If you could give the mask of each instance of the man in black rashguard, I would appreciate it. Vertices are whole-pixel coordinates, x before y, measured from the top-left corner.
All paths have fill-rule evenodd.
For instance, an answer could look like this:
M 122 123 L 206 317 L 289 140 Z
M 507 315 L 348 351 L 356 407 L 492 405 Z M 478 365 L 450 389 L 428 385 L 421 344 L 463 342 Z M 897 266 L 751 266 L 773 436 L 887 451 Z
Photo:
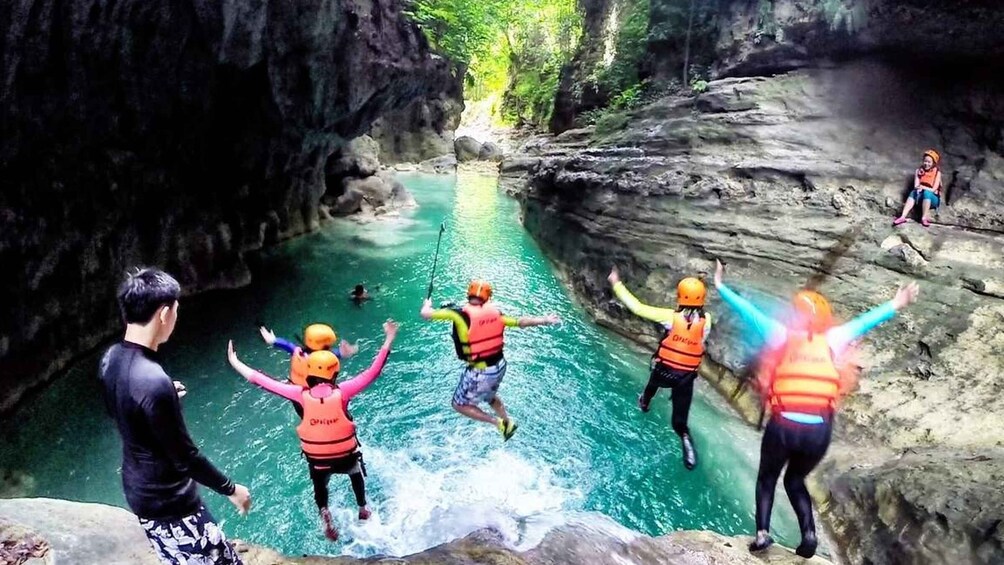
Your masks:
M 127 503 L 137 516 L 161 561 L 170 565 L 199 562 L 220 565 L 240 565 L 241 560 L 200 500 L 197 482 L 229 498 L 243 515 L 252 503 L 247 488 L 231 481 L 201 454 L 189 435 L 181 412 L 178 387 L 157 362 L 157 348 L 171 336 L 177 320 L 180 285 L 170 275 L 155 269 L 144 269 L 127 276 L 118 293 L 119 306 L 127 327 L 123 340 L 108 349 L 101 361 L 100 373 L 107 410 L 116 423 L 123 442 L 122 480 Z

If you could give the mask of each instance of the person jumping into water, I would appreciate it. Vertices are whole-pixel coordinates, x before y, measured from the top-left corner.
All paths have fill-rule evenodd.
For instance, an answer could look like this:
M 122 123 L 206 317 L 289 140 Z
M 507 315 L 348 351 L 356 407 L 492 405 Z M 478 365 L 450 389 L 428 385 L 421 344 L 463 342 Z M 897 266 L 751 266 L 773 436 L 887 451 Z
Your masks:
M 824 457 L 830 443 L 837 400 L 851 389 L 839 370 L 850 344 L 878 325 L 892 318 L 896 312 L 917 300 L 920 287 L 913 281 L 899 289 L 893 299 L 842 325 L 834 326 L 830 305 L 821 294 L 808 290 L 798 291 L 792 299 L 793 315 L 788 327 L 771 318 L 722 283 L 724 268 L 718 261 L 714 281 L 723 300 L 766 341 L 768 354 L 759 377 L 761 390 L 770 408 L 771 417 L 762 437 L 760 463 L 756 487 L 756 537 L 749 547 L 751 552 L 763 551 L 773 543 L 769 530 L 776 483 L 785 465 L 784 486 L 797 517 L 802 539 L 796 551 L 800 557 L 810 558 L 815 554 L 817 543 L 811 498 L 805 485 L 805 478 Z
M 500 384 L 505 376 L 507 365 L 503 355 L 505 328 L 553 325 L 559 323 L 559 318 L 553 314 L 542 317 L 525 317 L 515 318 L 503 315 L 493 306 L 488 303 L 492 295 L 492 285 L 482 280 L 473 280 L 468 287 L 468 303 L 460 308 L 433 309 L 431 299 L 424 300 L 420 315 L 427 320 L 449 321 L 453 323 L 453 338 L 458 357 L 467 363 L 453 396 L 452 405 L 455 410 L 466 417 L 495 426 L 506 442 L 514 435 L 519 425 L 506 412 L 505 405 L 497 393 Z M 477 405 L 482 402 L 487 402 L 498 417 L 492 417 Z
M 307 464 L 321 521 L 322 531 L 329 540 L 336 541 L 339 535 L 333 524 L 328 506 L 328 480 L 332 474 L 348 474 L 359 510 L 359 520 L 366 520 L 372 515 L 366 504 L 364 475 L 365 466 L 356 436 L 356 425 L 348 411 L 350 400 L 371 385 L 380 374 L 385 364 L 399 327 L 392 319 L 383 324 L 385 340 L 370 368 L 351 379 L 336 385 L 340 365 L 338 359 L 331 351 L 323 350 L 312 352 L 307 359 L 307 388 L 277 381 L 260 372 L 249 367 L 238 359 L 231 340 L 228 344 L 228 359 L 232 367 L 247 380 L 271 393 L 298 403 L 303 409 L 303 419 L 296 429 Z
M 684 467 L 692 471 L 697 466 L 697 454 L 688 427 L 688 420 L 695 382 L 705 349 L 704 345 L 711 329 L 711 318 L 704 310 L 706 291 L 704 283 L 693 277 L 683 278 L 677 286 L 677 309 L 659 308 L 645 305 L 629 292 L 620 279 L 618 270 L 615 266 L 607 277 L 617 298 L 635 315 L 660 324 L 666 332 L 652 358 L 650 379 L 637 401 L 642 412 L 649 412 L 651 401 L 660 388 L 670 388 L 672 392 L 672 427 L 681 440 Z
M 338 340 L 337 335 L 331 326 L 324 324 L 311 324 L 305 328 L 303 338 L 303 347 L 283 338 L 276 336 L 274 332 L 262 325 L 259 329 L 260 335 L 267 344 L 283 351 L 291 356 L 291 364 L 290 381 L 305 386 L 305 377 L 302 371 L 302 363 L 311 352 L 331 349 Z M 358 347 L 342 339 L 334 353 L 341 360 L 346 360 L 358 351 Z
M 118 303 L 126 329 L 122 340 L 108 349 L 101 360 L 99 371 L 107 411 L 115 421 L 122 440 L 122 483 L 127 503 L 138 519 L 159 560 L 168 565 L 199 562 L 217 565 L 241 565 L 241 559 L 201 500 L 198 484 L 206 486 L 229 499 L 242 515 L 252 506 L 248 488 L 233 482 L 200 453 L 187 431 L 179 400 L 185 391 L 168 376 L 160 364 L 158 350 L 170 338 L 177 322 L 181 287 L 175 279 L 161 270 L 149 268 L 129 274 L 118 290 Z

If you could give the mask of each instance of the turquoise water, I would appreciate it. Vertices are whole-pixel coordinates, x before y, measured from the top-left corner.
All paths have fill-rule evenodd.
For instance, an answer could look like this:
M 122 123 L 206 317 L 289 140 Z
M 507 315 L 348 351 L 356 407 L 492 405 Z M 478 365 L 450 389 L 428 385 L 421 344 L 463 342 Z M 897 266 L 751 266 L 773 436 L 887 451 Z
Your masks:
M 704 400 L 713 396 L 702 384 L 689 420 L 702 460 L 693 473 L 681 467 L 679 442 L 669 425 L 668 393 L 663 390 L 647 415 L 637 409 L 636 398 L 647 377 L 647 356 L 589 322 L 560 285 L 542 253 L 518 222 L 518 205 L 498 192 L 494 178 L 402 176 L 421 207 L 368 226 L 339 220 L 315 234 L 281 245 L 256 260 L 254 282 L 249 288 L 183 300 L 176 336 L 163 348 L 166 370 L 189 387 L 183 405 L 190 432 L 210 459 L 253 492 L 255 507 L 246 518 L 237 517 L 225 499 L 209 492 L 204 497 L 229 534 L 293 554 L 408 554 L 488 526 L 498 529 L 517 547 L 533 546 L 549 529 L 570 521 L 631 535 L 611 522 L 654 536 L 677 529 L 712 529 L 728 534 L 749 534 L 753 529 L 752 506 L 758 436 L 728 413 Z M 332 503 L 343 540 L 332 545 L 319 534 L 309 480 L 293 431 L 295 415 L 287 402 L 245 383 L 225 362 L 226 341 L 232 337 L 245 362 L 275 376 L 287 374 L 285 355 L 264 345 L 255 329 L 259 320 L 289 338 L 311 322 L 330 322 L 341 336 L 360 345 L 360 353 L 343 364 L 343 374 L 352 375 L 368 366 L 382 341 L 381 322 L 389 317 L 401 322 L 401 332 L 383 376 L 351 403 L 369 470 L 367 485 L 373 519 L 358 524 L 347 477 L 336 476 L 331 480 Z M 119 479 L 120 443 L 101 403 L 93 359 L 81 363 L 1 426 L 0 467 L 28 473 L 34 480 L 33 495 L 124 505 Z M 506 335 L 509 372 L 499 392 L 522 427 L 506 445 L 492 428 L 461 418 L 449 406 L 461 365 L 454 357 L 448 325 L 421 321 L 418 314 L 426 287 L 439 225 L 445 219 L 448 228 L 443 238 L 435 300 L 461 300 L 467 281 L 478 276 L 494 282 L 497 306 L 512 315 L 556 313 L 564 320 L 561 326 L 512 330 Z M 784 541 L 798 541 L 783 493 L 779 493 L 774 523 Z M 375 298 L 358 308 L 346 298 L 355 283 L 365 282 Z

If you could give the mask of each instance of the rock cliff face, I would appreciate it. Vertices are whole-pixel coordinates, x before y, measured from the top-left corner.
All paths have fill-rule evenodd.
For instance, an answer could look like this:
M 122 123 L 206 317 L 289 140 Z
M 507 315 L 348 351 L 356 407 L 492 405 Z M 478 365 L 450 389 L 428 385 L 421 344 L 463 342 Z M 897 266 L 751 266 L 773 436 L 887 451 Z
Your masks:
M 422 34 L 401 15 L 399 2 L 391 0 L 311 0 L 305 3 L 187 0 L 166 5 L 139 1 L 74 0 L 65 2 L 30 1 L 0 5 L 0 177 L 5 185 L 0 195 L 0 262 L 9 268 L 0 285 L 4 305 L 0 313 L 0 410 L 10 406 L 25 390 L 50 375 L 75 354 L 97 344 L 117 325 L 113 289 L 126 267 L 156 263 L 178 276 L 187 292 L 245 284 L 249 277 L 242 252 L 316 227 L 328 158 L 387 111 L 432 95 L 452 78 L 445 61 L 431 57 Z
M 453 153 L 454 133 L 460 124 L 461 116 L 465 108 L 463 97 L 463 76 L 459 69 L 452 69 L 449 80 L 441 91 L 431 96 L 417 99 L 401 109 L 389 112 L 376 119 L 369 134 L 379 144 L 379 160 L 388 166 L 403 163 L 418 163 Z
M 745 549 L 746 541 L 709 532 L 678 532 L 658 538 L 619 536 L 570 525 L 549 534 L 538 547 L 525 552 L 518 552 L 508 547 L 497 533 L 487 530 L 478 531 L 464 538 L 407 557 L 359 559 L 344 557 L 287 557 L 268 549 L 237 542 L 237 547 L 246 565 L 350 565 L 386 562 L 435 565 L 574 565 L 618 562 L 642 565 L 732 565 L 791 564 L 824 565 L 830 562 L 819 557 L 804 561 L 785 548 L 775 547 L 761 557 L 753 557 Z M 158 563 L 134 515 L 122 509 L 96 504 L 85 504 L 49 499 L 0 500 L 0 548 L 22 541 L 46 550 L 41 559 L 43 563 L 100 563 L 104 565 L 145 565 Z
M 980 563 L 1004 561 L 1000 530 L 1004 501 L 997 484 L 1004 468 L 1001 389 L 1004 370 L 1004 215 L 996 204 L 1004 196 L 1003 87 L 994 59 L 944 72 L 933 68 L 931 82 L 917 82 L 915 65 L 883 56 L 805 68 L 777 76 L 721 79 L 696 98 L 665 98 L 635 112 L 625 129 L 600 139 L 591 130 L 572 130 L 550 141 L 537 139 L 503 164 L 504 186 L 524 200 L 524 222 L 600 322 L 650 345 L 657 339 L 649 324 L 635 319 L 611 302 L 605 278 L 611 264 L 619 264 L 626 284 L 648 303 L 673 305 L 675 282 L 685 275 L 712 272 L 715 257 L 728 263 L 727 280 L 766 307 L 775 306 L 808 281 L 815 281 L 845 320 L 892 296 L 898 285 L 912 278 L 921 281 L 921 301 L 864 339 L 864 375 L 857 393 L 846 402 L 838 422 L 837 441 L 820 476 L 819 492 L 830 500 L 825 510 L 841 555 L 853 563 Z M 719 321 L 710 341 L 705 375 L 731 396 L 755 349 L 747 330 L 712 294 L 709 307 Z M 892 228 L 921 153 L 928 146 L 942 148 L 948 200 L 930 229 L 914 223 Z M 760 403 L 747 391 L 738 398 L 755 422 Z

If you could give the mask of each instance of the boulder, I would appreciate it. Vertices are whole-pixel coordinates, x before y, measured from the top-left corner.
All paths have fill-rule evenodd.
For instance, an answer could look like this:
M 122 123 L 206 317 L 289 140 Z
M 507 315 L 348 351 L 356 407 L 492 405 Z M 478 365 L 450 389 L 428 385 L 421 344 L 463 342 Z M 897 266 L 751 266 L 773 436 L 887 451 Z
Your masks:
M 444 156 L 424 161 L 419 164 L 419 170 L 424 173 L 441 174 L 451 174 L 456 172 L 458 162 L 456 156 L 452 155 Z
M 481 147 L 478 155 L 478 159 L 484 161 L 501 162 L 504 157 L 501 147 L 492 142 L 486 142 Z
M 339 157 L 329 164 L 328 175 L 343 176 L 367 177 L 376 174 L 380 167 L 379 155 L 380 147 L 369 135 L 362 135 L 350 141 L 346 147 L 341 150 Z
M 32 498 L 0 500 L 0 521 L 20 526 L 35 533 L 47 542 L 51 561 L 41 562 L 59 564 L 156 565 L 160 564 L 135 515 L 123 509 L 99 504 L 79 503 L 53 499 Z M 0 528 L 0 532 L 12 532 L 11 528 Z
M 483 144 L 472 138 L 467 136 L 460 136 L 454 142 L 454 148 L 456 160 L 461 163 L 478 159 Z

